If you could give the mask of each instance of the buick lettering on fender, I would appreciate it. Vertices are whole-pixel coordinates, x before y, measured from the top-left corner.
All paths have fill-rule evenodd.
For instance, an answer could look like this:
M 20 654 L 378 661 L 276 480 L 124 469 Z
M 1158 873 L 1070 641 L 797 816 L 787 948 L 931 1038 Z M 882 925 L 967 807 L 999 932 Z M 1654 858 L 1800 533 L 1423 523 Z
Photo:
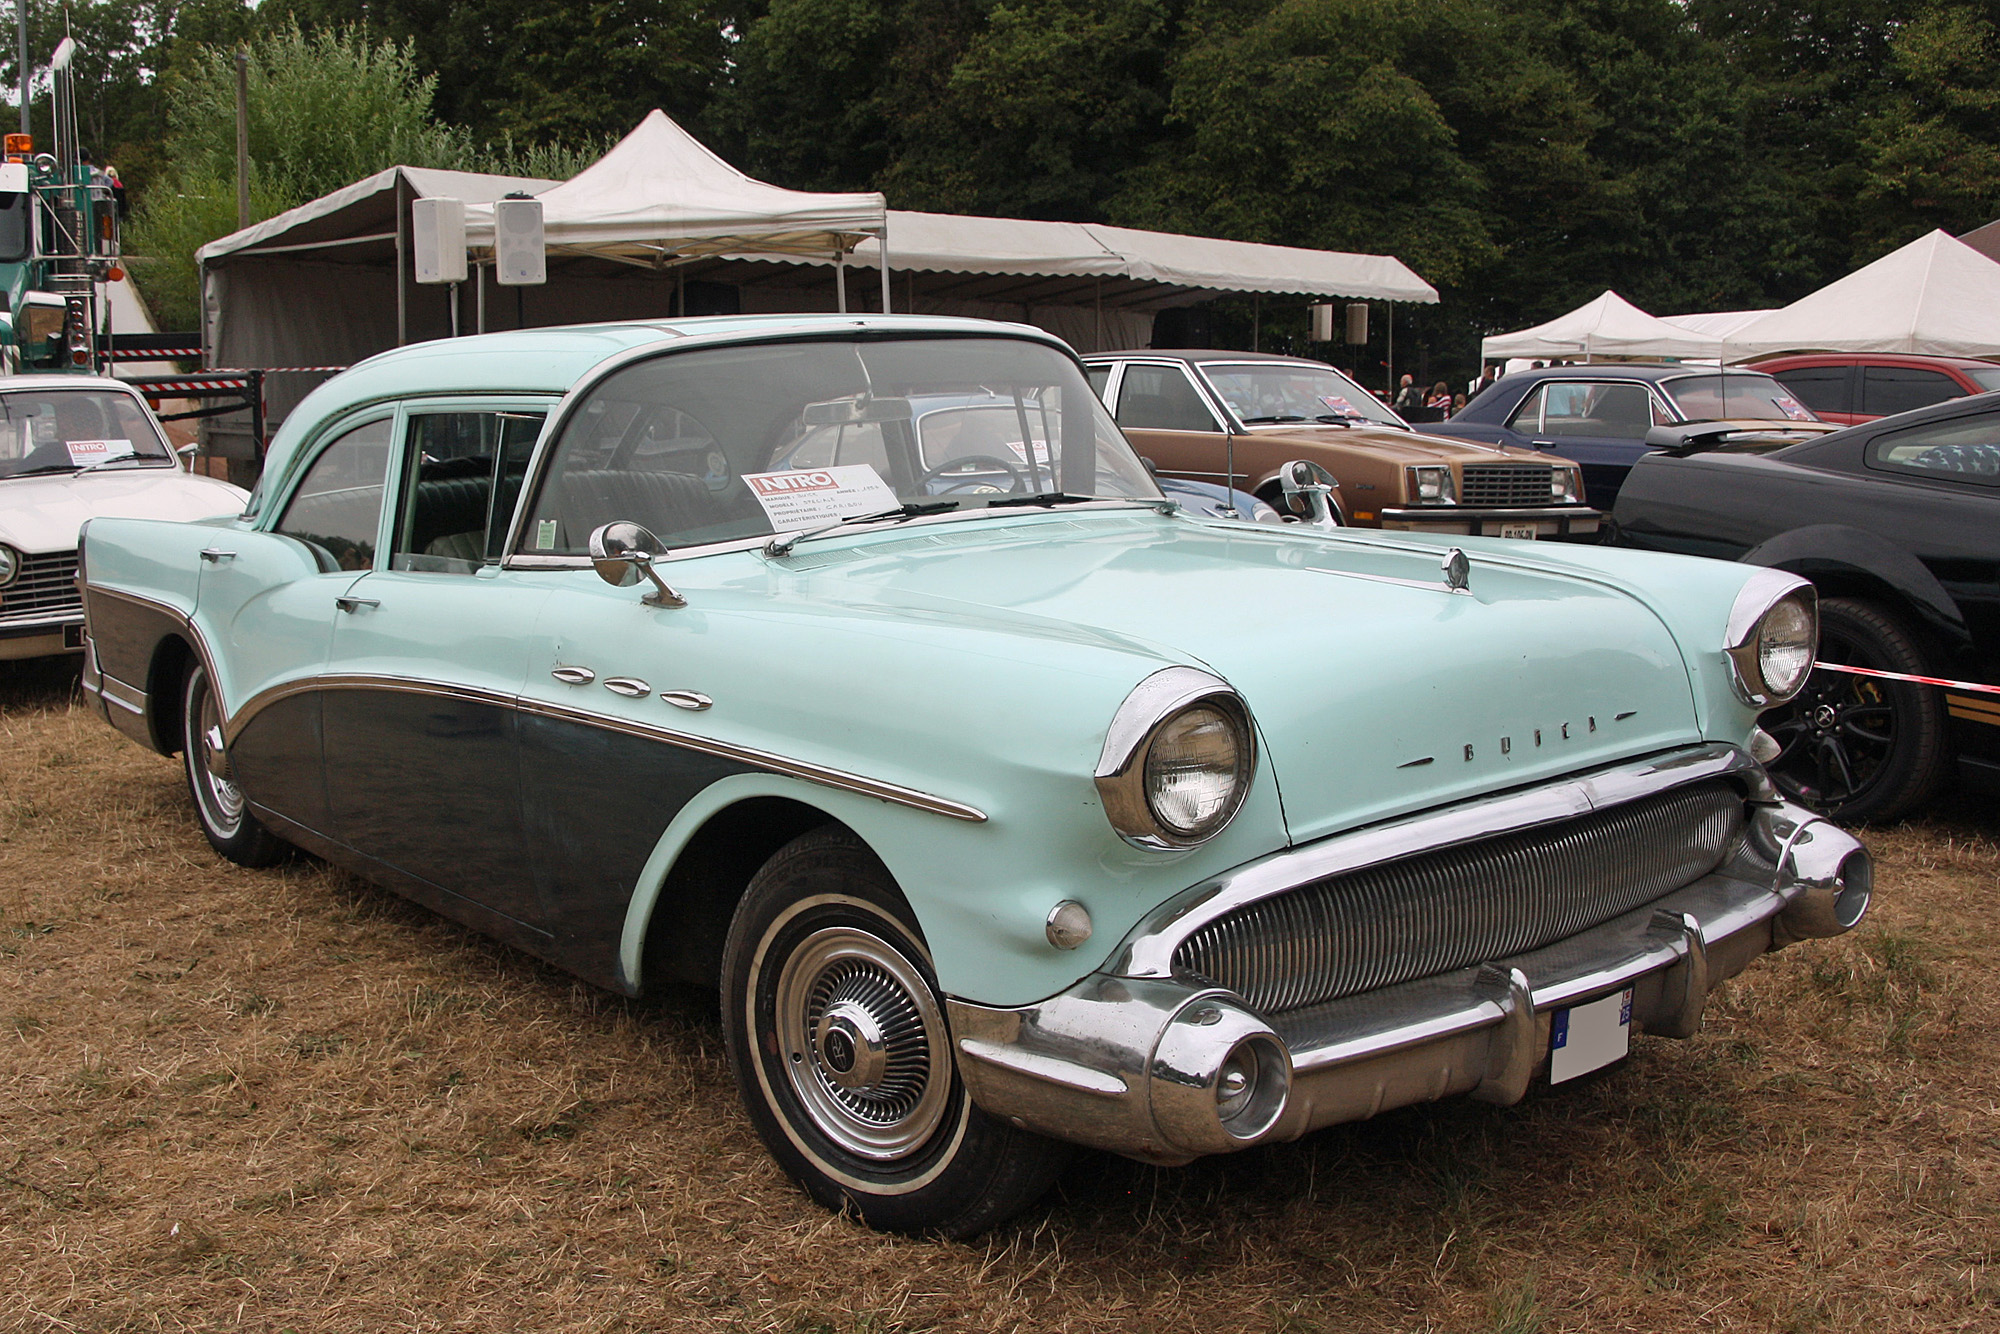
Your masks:
M 1032 329 L 970 321 L 871 316 L 733 318 L 517 332 L 422 345 L 379 356 L 317 389 L 285 422 L 245 514 L 202 524 L 98 519 L 85 535 L 86 687 L 111 723 L 162 754 L 182 753 L 199 823 L 222 856 L 261 866 L 302 847 L 622 994 L 678 978 L 720 986 L 727 1051 L 751 1120 L 777 1160 L 817 1198 L 885 1228 L 973 1234 L 1031 1203 L 1071 1142 L 1173 1164 L 1456 1093 L 1510 1103 L 1542 1072 L 1560 1080 L 1618 1059 L 1633 1034 L 1692 1035 L 1709 992 L 1767 949 L 1852 928 L 1870 897 L 1869 857 L 1851 837 L 1780 799 L 1759 765 L 1758 712 L 1797 691 L 1814 655 L 1814 594 L 1796 577 L 1696 558 L 1333 528 L 1324 474 L 1287 468 L 1293 525 L 1192 516 L 1161 496 L 1061 343 Z M 792 486 L 766 484 L 829 439 L 842 462 Z M 815 518 L 780 521 L 803 491 Z

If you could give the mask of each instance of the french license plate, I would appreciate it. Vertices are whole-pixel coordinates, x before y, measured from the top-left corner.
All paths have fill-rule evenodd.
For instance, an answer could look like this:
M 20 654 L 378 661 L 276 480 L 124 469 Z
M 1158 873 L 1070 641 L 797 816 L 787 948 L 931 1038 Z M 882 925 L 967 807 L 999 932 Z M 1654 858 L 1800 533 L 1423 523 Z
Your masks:
M 1521 523 L 1515 524 L 1501 523 L 1499 532 L 1499 536 L 1504 539 L 1523 539 L 1532 540 L 1538 537 L 1538 526 L 1533 523 Z
M 1550 1083 L 1559 1083 L 1589 1073 L 1628 1055 L 1633 989 L 1627 989 L 1580 1006 L 1554 1010 L 1551 1022 L 1551 1050 Z

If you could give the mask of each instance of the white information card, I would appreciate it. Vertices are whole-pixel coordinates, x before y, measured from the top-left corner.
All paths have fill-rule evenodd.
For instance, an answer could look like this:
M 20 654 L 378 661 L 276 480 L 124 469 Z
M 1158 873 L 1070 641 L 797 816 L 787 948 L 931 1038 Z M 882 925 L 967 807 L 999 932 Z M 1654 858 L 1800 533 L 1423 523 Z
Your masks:
M 860 464 L 742 475 L 776 531 L 822 526 L 860 515 L 896 510 L 901 501 L 871 465 Z

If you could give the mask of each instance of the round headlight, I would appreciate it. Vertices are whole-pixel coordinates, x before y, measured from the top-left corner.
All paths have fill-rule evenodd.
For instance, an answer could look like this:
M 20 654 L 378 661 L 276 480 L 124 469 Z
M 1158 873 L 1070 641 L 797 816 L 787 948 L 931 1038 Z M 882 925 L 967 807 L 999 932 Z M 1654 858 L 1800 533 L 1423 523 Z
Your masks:
M 1816 617 L 1813 610 L 1802 598 L 1786 597 L 1775 603 L 1759 621 L 1755 639 L 1758 666 L 1767 694 L 1773 703 L 1781 703 L 1793 697 L 1803 686 L 1811 670 L 1817 643 Z
M 1144 767 L 1144 785 L 1147 804 L 1158 823 L 1177 837 L 1192 839 L 1204 838 L 1229 821 L 1241 799 L 1250 766 L 1250 746 L 1233 714 L 1211 703 L 1199 703 L 1184 710 L 1159 726 L 1147 751 Z
M 17 553 L 9 547 L 0 544 L 0 586 L 7 585 L 13 581 L 20 567 L 20 561 Z

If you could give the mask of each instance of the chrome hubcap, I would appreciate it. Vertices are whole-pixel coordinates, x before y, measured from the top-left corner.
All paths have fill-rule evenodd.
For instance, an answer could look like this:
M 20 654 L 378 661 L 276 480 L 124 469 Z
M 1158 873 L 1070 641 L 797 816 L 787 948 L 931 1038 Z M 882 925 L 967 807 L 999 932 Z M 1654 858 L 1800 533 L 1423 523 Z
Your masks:
M 231 832 L 240 820 L 244 809 L 244 801 L 238 788 L 227 776 L 230 770 L 223 744 L 218 710 L 213 692 L 202 683 L 197 722 L 201 786 L 206 789 L 212 820 L 226 834 Z
M 921 1148 L 938 1126 L 949 1094 L 949 1056 L 944 1044 L 945 1025 L 928 984 L 903 955 L 876 935 L 843 925 L 812 932 L 785 961 L 776 988 L 776 1021 L 787 1081 L 818 1131 L 850 1153 L 877 1161 L 894 1160 Z

